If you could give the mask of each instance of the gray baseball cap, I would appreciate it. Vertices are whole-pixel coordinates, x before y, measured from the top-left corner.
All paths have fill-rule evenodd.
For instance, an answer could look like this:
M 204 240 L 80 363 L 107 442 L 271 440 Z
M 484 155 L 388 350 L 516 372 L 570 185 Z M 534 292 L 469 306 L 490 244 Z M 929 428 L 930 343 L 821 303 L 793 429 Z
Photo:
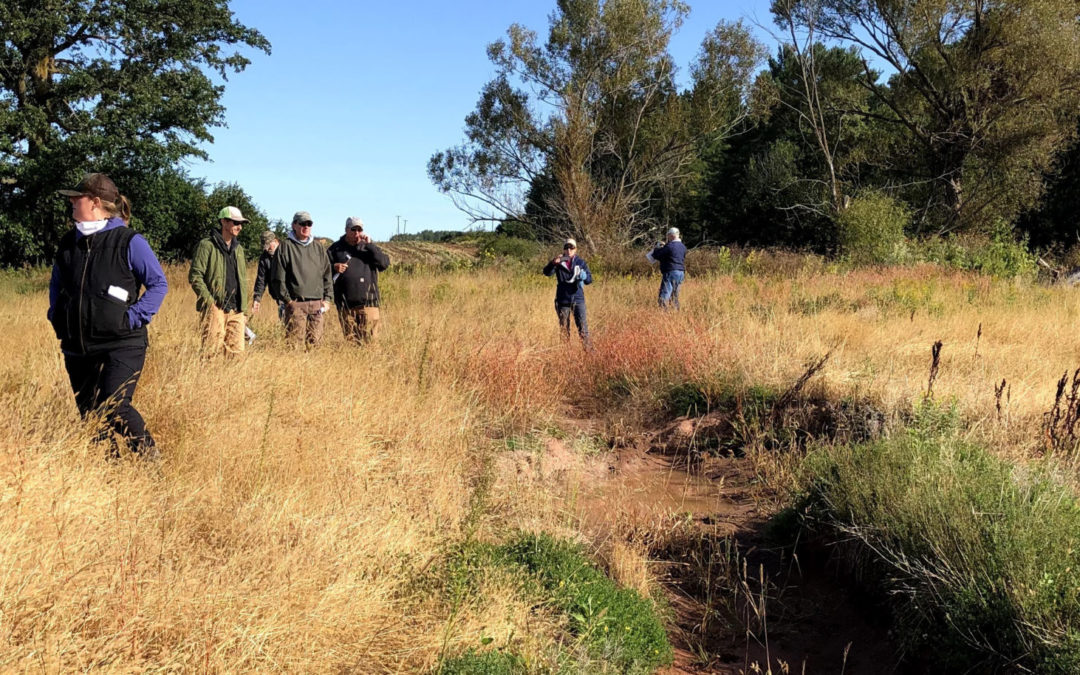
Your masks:
M 260 234 L 262 246 L 266 246 L 272 242 L 277 240 L 276 233 L 270 230 L 265 231 Z
M 358 217 L 350 217 L 346 219 L 345 228 L 347 231 L 352 229 L 354 227 L 360 227 L 363 231 L 364 224 L 362 220 Z
M 299 211 L 294 214 L 292 221 L 293 224 L 302 223 L 314 223 L 310 213 L 306 211 Z

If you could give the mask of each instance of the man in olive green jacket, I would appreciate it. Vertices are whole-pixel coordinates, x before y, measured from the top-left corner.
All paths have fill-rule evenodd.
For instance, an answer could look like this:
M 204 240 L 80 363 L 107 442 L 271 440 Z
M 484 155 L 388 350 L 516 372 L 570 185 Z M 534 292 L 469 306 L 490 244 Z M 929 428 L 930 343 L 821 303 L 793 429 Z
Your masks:
M 244 332 L 249 301 L 244 251 L 237 238 L 246 219 L 238 208 L 227 205 L 219 213 L 220 231 L 214 231 L 199 243 L 194 254 L 189 274 L 189 282 L 197 297 L 197 308 L 201 314 L 202 348 L 207 357 L 223 353 L 227 356 L 236 356 L 244 351 Z
M 292 230 L 277 251 L 272 271 L 271 290 L 285 305 L 284 314 L 287 341 L 295 345 L 315 346 L 321 341 L 325 315 L 334 296 L 330 261 L 325 248 L 317 242 L 312 232 L 313 223 L 310 213 L 299 210 L 292 219 Z

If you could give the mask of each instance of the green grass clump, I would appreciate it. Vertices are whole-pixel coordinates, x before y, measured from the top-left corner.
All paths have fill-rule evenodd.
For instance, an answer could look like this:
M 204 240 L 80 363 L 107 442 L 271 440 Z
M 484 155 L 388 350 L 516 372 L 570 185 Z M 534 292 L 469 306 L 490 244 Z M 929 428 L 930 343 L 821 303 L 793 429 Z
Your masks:
M 893 600 L 898 633 L 914 649 L 930 649 L 942 666 L 960 671 L 1022 667 L 1044 673 L 1080 673 L 1080 579 L 1077 575 L 1080 549 L 1080 506 L 1072 494 L 1043 469 L 1013 465 L 960 438 L 953 428 L 953 414 L 931 404 L 920 409 L 912 428 L 891 438 L 858 446 L 829 448 L 810 454 L 806 460 L 805 497 L 801 506 L 806 525 L 839 539 L 860 541 L 861 558 L 881 573 L 874 576 Z
M 672 661 L 673 652 L 662 623 L 652 603 L 633 590 L 619 587 L 592 563 L 577 545 L 544 535 L 527 534 L 500 547 L 500 554 L 506 562 L 522 566 L 551 598 L 554 605 L 569 617 L 571 632 L 577 636 L 592 656 L 617 666 L 620 672 L 649 672 Z
M 570 632 L 576 639 L 575 648 L 582 648 L 590 659 L 613 666 L 621 673 L 646 673 L 672 661 L 673 653 L 662 622 L 652 602 L 632 589 L 621 588 L 592 563 L 578 545 L 545 535 L 522 534 L 501 545 L 472 542 L 463 546 L 450 557 L 445 572 L 443 583 L 450 596 L 466 601 L 473 596 L 482 575 L 498 572 L 518 573 L 522 593 L 550 606 L 567 617 Z M 467 652 L 454 660 L 445 662 L 441 672 L 519 672 L 514 670 L 464 670 L 446 671 L 447 664 L 486 664 L 493 668 L 503 666 L 497 664 L 522 665 L 505 654 Z
M 519 675 L 528 671 L 524 660 L 518 655 L 494 650 L 486 651 L 478 651 L 473 648 L 460 655 L 444 660 L 436 672 L 440 675 Z

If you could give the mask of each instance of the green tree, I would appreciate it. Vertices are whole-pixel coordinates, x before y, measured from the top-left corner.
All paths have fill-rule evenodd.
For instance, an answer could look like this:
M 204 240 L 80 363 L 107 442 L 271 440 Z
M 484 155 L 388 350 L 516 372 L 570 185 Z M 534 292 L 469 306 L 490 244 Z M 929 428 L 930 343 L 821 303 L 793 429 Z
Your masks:
M 793 246 L 830 252 L 837 246 L 834 218 L 868 177 L 876 178 L 873 172 L 880 133 L 874 121 L 851 112 L 868 103 L 869 95 L 861 85 L 863 62 L 853 50 L 814 43 L 780 45 L 767 70 L 759 75 L 759 90 L 768 97 L 768 113 L 743 132 L 702 154 L 706 166 L 703 211 L 709 238 L 726 243 Z
M 941 232 L 963 229 L 989 229 L 997 222 L 1008 222 L 1036 203 L 1042 190 L 1042 176 L 1050 167 L 1056 151 L 1075 134 L 1075 111 L 1080 103 L 1080 29 L 1077 0 L 795 0 L 774 0 L 774 11 L 802 26 L 813 26 L 820 36 L 858 47 L 864 62 L 863 86 L 874 96 L 875 106 L 865 106 L 858 112 L 894 127 L 901 141 L 895 145 L 896 182 L 908 185 L 908 202 L 922 206 L 922 229 Z M 888 69 L 888 82 L 878 82 L 871 65 Z
M 433 155 L 428 172 L 434 183 L 476 220 L 514 219 L 544 231 L 559 226 L 591 246 L 627 243 L 663 225 L 656 205 L 674 202 L 695 176 L 694 165 L 701 143 L 730 134 L 748 113 L 753 75 L 764 51 L 741 24 L 721 23 L 706 36 L 691 70 L 691 87 L 681 93 L 675 83 L 676 68 L 667 50 L 670 37 L 680 26 L 689 8 L 678 0 L 559 0 L 550 22 L 547 40 L 541 44 L 536 33 L 516 24 L 510 28 L 507 39 L 490 45 L 487 53 L 497 69 L 496 77 L 483 88 L 476 110 L 466 118 L 466 143 Z
M 245 46 L 269 53 L 269 43 L 259 32 L 236 22 L 226 0 L 7 0 L 0 4 L 0 208 L 4 213 L 0 235 L 22 242 L 21 259 L 5 248 L 3 263 L 47 256 L 63 230 L 65 203 L 52 197 L 55 188 L 75 181 L 87 170 L 101 170 L 118 176 L 164 172 L 185 156 L 205 156 L 198 143 L 212 140 L 211 128 L 223 124 L 222 90 L 229 73 L 242 71 L 250 61 L 238 51 Z M 138 181 L 116 181 L 127 194 Z

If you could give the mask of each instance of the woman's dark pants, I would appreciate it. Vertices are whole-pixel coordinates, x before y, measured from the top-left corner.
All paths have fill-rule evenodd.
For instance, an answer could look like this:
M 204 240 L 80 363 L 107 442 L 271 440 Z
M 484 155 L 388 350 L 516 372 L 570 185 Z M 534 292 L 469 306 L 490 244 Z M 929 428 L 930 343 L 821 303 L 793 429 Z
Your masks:
M 132 405 L 132 398 L 145 361 L 146 345 L 122 347 L 102 352 L 85 355 L 64 354 L 65 363 L 79 412 L 84 417 L 94 413 L 100 414 L 108 427 L 123 438 L 133 452 L 144 453 L 154 448 L 155 443 L 138 411 Z M 104 440 L 108 430 L 103 429 L 98 440 Z

